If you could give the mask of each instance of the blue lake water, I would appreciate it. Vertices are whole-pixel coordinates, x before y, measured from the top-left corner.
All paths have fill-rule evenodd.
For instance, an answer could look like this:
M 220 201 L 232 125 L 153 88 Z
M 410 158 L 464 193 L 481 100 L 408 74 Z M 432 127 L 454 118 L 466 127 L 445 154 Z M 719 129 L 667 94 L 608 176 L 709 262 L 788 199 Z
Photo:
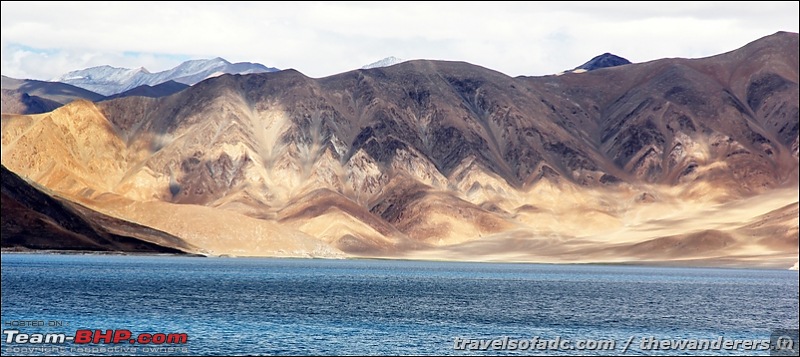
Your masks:
M 111 354 L 292 354 L 614 354 L 621 353 L 627 340 L 632 339 L 625 354 L 769 354 L 760 350 L 711 351 L 641 350 L 641 339 L 651 336 L 660 339 L 769 339 L 771 329 L 798 327 L 798 271 L 579 265 L 502 264 L 368 260 L 259 259 L 144 256 L 2 254 L 2 329 L 15 329 L 23 333 L 65 333 L 72 336 L 79 329 L 126 329 L 135 333 L 187 333 L 186 345 L 159 345 L 160 351 L 144 350 L 154 345 L 117 344 L 79 345 L 73 343 L 41 345 L 60 349 L 27 350 L 35 345 L 8 342 L 6 333 L 2 337 L 2 354 L 104 354 L 100 347 L 137 348 L 133 350 L 110 350 Z M 558 350 L 543 351 L 454 350 L 455 339 L 531 339 L 534 335 L 542 339 L 615 341 L 614 351 Z M 19 326 L 19 321 L 42 321 L 46 326 Z M 182 350 L 166 350 L 164 346 L 186 348 Z

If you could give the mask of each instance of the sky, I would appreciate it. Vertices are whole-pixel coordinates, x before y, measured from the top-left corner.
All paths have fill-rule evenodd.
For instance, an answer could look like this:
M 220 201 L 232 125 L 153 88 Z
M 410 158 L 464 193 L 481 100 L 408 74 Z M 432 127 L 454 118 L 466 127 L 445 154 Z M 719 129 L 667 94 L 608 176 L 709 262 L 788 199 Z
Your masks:
M 169 69 L 186 60 L 221 57 L 233 62 L 255 62 L 282 69 L 293 68 L 309 76 L 319 78 L 351 70 L 390 56 L 406 59 L 425 59 L 465 61 L 512 75 L 546 75 L 573 68 L 606 51 L 635 62 L 642 62 L 669 57 L 699 58 L 731 51 L 759 38 L 781 31 L 799 32 L 799 2 L 521 2 L 412 2 L 408 3 L 358 2 L 217 2 L 18 2 L 2 1 L 1 6 L 2 74 L 16 78 L 52 80 L 69 71 L 102 65 L 131 68 L 144 67 L 152 72 Z

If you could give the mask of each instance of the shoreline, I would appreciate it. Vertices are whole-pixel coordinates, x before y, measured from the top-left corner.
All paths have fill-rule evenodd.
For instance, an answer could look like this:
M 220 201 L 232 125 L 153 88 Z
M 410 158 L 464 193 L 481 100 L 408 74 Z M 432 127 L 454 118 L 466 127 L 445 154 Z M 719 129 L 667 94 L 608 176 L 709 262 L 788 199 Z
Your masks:
M 245 259 L 278 259 L 301 260 L 328 260 L 333 261 L 340 260 L 363 261 L 396 261 L 419 262 L 448 263 L 511 264 L 546 265 L 571 265 L 604 266 L 623 266 L 661 268 L 725 269 L 762 270 L 797 271 L 796 269 L 747 265 L 728 264 L 724 265 L 716 265 L 712 262 L 693 261 L 700 264 L 687 264 L 681 261 L 631 261 L 609 262 L 553 262 L 531 261 L 497 261 L 475 260 L 458 260 L 413 258 L 405 257 L 373 257 L 349 256 L 344 258 L 289 256 L 234 256 L 230 255 L 212 256 L 187 253 L 183 254 L 171 253 L 137 252 L 111 251 L 63 250 L 42 250 L 10 248 L 1 248 L 0 254 L 30 254 L 55 255 L 136 256 L 173 257 L 187 257 L 216 259 L 220 258 Z
M 42 249 L 43 250 L 31 249 L 25 249 L 2 247 L 4 248 L 0 248 L 0 254 L 32 254 L 55 255 L 98 255 L 121 256 L 164 256 L 187 257 L 206 257 L 205 255 L 193 253 L 183 253 L 139 252 L 113 251 L 72 250 Z

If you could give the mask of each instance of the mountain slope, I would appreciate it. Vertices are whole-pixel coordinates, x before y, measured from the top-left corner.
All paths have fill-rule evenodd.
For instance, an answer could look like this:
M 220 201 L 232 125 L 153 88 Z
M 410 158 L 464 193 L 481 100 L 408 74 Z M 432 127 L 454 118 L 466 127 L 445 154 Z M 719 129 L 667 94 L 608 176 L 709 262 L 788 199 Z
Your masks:
M 185 253 L 197 249 L 176 237 L 141 225 L 104 215 L 77 204 L 55 198 L 27 182 L 2 166 L 2 248 L 31 249 L 75 250 L 137 252 L 156 253 Z
M 745 192 L 753 192 L 796 180 L 797 104 L 797 55 L 788 49 L 797 48 L 797 34 L 778 33 L 726 54 L 702 59 L 669 59 L 581 74 L 541 78 L 524 78 L 528 83 L 545 88 L 558 88 L 550 92 L 569 93 L 580 109 L 591 109 L 586 115 L 597 119 L 588 125 L 566 112 L 564 116 L 573 126 L 587 128 L 587 138 L 607 153 L 614 163 L 636 177 L 645 181 L 670 184 L 698 180 L 714 181 Z M 759 110 L 759 100 L 746 90 L 760 84 L 765 76 L 784 84 L 769 91 L 771 98 L 778 104 L 778 112 Z M 604 91 L 586 91 L 584 87 L 594 87 L 604 85 Z
M 70 72 L 58 78 L 57 81 L 83 88 L 108 96 L 124 92 L 143 85 L 155 86 L 169 81 L 173 81 L 191 86 L 207 78 L 225 74 L 245 74 L 277 71 L 277 69 L 254 63 L 245 62 L 237 63 L 231 63 L 218 57 L 213 59 L 203 60 L 192 60 L 184 62 L 171 69 L 155 73 L 151 73 L 144 68 L 132 69 L 107 66 L 99 66 Z
M 463 62 L 411 61 L 388 67 L 354 71 L 315 80 L 293 70 L 237 76 L 224 74 L 163 98 L 126 97 L 97 103 L 77 102 L 46 115 L 3 117 L 3 163 L 12 170 L 99 211 L 135 220 L 179 236 L 213 254 L 258 255 L 295 255 L 335 256 L 340 251 L 361 256 L 454 259 L 554 261 L 684 261 L 680 254 L 642 254 L 646 247 L 677 243 L 708 250 L 692 259 L 778 266 L 797 261 L 797 248 L 767 242 L 765 230 L 753 230 L 753 237 L 722 227 L 716 221 L 690 220 L 683 212 L 716 217 L 717 207 L 744 222 L 797 202 L 798 170 L 797 140 L 798 84 L 798 34 L 778 33 L 726 54 L 702 59 L 669 59 L 562 76 L 512 78 L 501 73 Z M 755 202 L 742 214 L 737 202 Z M 659 224 L 671 218 L 688 224 Z

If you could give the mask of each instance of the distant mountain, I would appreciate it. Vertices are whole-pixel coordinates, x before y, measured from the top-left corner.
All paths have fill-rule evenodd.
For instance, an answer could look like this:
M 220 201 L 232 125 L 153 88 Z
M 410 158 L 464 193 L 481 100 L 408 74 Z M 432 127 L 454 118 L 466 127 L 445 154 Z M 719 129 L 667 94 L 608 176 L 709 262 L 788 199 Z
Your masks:
M 380 60 L 363 66 L 361 69 L 367 69 L 385 67 L 391 66 L 397 64 L 404 62 L 404 60 L 393 56 L 391 56 Z
M 104 98 L 104 96 L 78 87 L 63 83 L 11 78 L 6 76 L 2 76 L 2 113 L 13 114 L 34 114 L 48 112 L 72 101 L 78 99 L 84 99 L 92 101 L 97 101 Z
M 37 114 L 51 111 L 63 105 L 63 104 L 44 98 L 37 96 L 32 96 L 26 93 L 21 93 L 14 90 L 2 89 L 2 93 L 0 98 L 2 98 L 2 113 L 11 114 Z
M 571 70 L 566 70 L 555 75 L 562 75 L 566 73 L 582 73 L 599 69 L 631 64 L 631 62 L 624 58 L 609 53 L 605 53 L 595 57 L 583 64 Z
M 83 88 L 108 96 L 120 93 L 144 85 L 154 86 L 171 80 L 182 84 L 193 85 L 205 79 L 223 74 L 244 74 L 270 72 L 278 71 L 276 68 L 267 67 L 261 64 L 245 62 L 237 63 L 231 63 L 219 57 L 213 59 L 203 60 L 192 60 L 184 62 L 174 68 L 156 73 L 151 73 L 144 68 L 133 69 L 112 67 L 107 65 L 69 72 L 55 80 Z
M 593 58 L 587 62 L 575 68 L 574 70 L 578 70 L 580 69 L 588 71 L 596 70 L 596 69 L 612 67 L 629 64 L 631 64 L 631 62 L 624 58 L 615 55 L 610 53 L 604 53 Z
M 170 95 L 181 91 L 189 87 L 191 87 L 188 85 L 171 80 L 154 86 L 146 85 L 142 85 L 126 91 L 105 98 L 104 100 L 108 100 L 118 98 L 136 96 L 154 98 L 158 98 Z

